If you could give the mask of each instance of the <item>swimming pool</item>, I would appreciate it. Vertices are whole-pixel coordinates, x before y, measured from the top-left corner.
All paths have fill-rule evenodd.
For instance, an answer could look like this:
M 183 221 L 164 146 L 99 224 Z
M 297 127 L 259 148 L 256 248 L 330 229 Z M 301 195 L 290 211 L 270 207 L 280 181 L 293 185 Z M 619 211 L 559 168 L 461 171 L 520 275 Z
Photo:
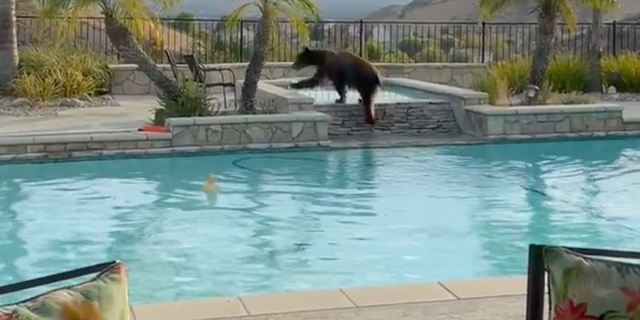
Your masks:
M 410 102 L 416 100 L 432 99 L 441 100 L 436 98 L 436 96 L 427 92 L 407 87 L 389 84 L 386 84 L 379 89 L 374 100 L 378 103 Z M 333 88 L 327 87 L 320 87 L 322 88 L 309 89 L 293 90 L 303 95 L 313 98 L 315 102 L 324 104 L 329 103 L 333 103 L 340 97 Z M 347 93 L 347 103 L 352 104 L 357 104 L 360 97 L 357 91 L 349 90 Z
M 0 283 L 10 283 L 110 259 L 124 259 L 130 272 L 131 299 L 134 303 L 408 282 L 417 282 L 524 274 L 528 242 L 627 249 L 638 249 L 640 199 L 634 191 L 640 183 L 640 139 L 628 140 L 584 141 L 447 147 L 234 154 L 195 157 L 0 165 Z M 205 196 L 200 189 L 210 172 L 218 175 L 220 191 L 216 198 Z M 2 297 L 3 302 L 25 297 L 35 291 Z

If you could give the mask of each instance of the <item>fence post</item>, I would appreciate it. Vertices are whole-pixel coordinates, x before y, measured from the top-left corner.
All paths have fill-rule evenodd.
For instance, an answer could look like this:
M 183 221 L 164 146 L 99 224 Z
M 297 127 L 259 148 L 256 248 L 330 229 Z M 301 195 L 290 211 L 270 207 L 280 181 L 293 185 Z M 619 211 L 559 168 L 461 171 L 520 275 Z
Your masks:
M 240 38 L 239 53 L 240 61 L 238 62 L 243 62 L 244 60 L 244 54 L 243 56 L 244 50 L 244 21 L 245 20 L 241 19 L 239 24 L 240 30 Z
M 360 19 L 359 22 L 359 37 L 360 49 L 359 49 L 361 58 L 362 57 L 364 57 L 364 45 L 365 47 L 364 40 L 364 23 L 363 19 Z
M 481 62 L 483 63 L 487 62 L 485 60 L 485 51 L 486 27 L 486 23 L 483 21 L 481 24 Z
M 612 53 L 615 57 L 617 54 L 617 27 L 616 29 L 617 24 L 616 20 L 613 20 L 612 25 L 612 33 L 611 31 L 612 37 L 611 45 L 612 47 Z

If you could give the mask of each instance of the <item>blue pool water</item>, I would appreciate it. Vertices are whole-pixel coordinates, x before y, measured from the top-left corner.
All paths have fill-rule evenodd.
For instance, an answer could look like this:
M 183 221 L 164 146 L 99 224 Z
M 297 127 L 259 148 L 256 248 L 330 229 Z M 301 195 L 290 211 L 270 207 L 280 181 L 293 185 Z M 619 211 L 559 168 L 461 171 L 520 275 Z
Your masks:
M 375 103 L 378 103 L 410 102 L 415 100 L 436 99 L 434 95 L 427 92 L 407 87 L 385 84 L 377 93 L 375 99 Z M 315 103 L 327 104 L 325 103 L 333 103 L 340 97 L 333 88 L 325 87 L 319 87 L 321 88 L 294 90 L 299 93 L 315 99 Z M 347 103 L 352 104 L 357 104 L 360 97 L 357 91 L 351 90 L 347 92 Z
M 0 284 L 23 280 L 111 259 L 124 259 L 130 272 L 131 297 L 134 303 L 339 287 L 524 274 L 528 242 L 640 250 L 640 196 L 640 139 L 419 148 L 325 151 L 255 154 L 231 154 L 196 157 L 1 165 L 0 173 Z M 217 173 L 220 191 L 216 198 L 205 196 L 201 190 L 208 173 Z M 38 291 L 2 297 L 4 303 Z

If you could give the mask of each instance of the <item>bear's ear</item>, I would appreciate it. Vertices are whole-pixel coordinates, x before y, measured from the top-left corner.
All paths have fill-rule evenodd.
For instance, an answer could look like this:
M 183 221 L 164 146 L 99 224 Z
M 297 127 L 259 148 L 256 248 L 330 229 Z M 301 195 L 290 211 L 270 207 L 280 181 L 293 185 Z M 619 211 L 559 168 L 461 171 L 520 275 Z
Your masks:
M 307 53 L 311 51 L 309 47 L 305 46 L 303 50 L 306 54 Z

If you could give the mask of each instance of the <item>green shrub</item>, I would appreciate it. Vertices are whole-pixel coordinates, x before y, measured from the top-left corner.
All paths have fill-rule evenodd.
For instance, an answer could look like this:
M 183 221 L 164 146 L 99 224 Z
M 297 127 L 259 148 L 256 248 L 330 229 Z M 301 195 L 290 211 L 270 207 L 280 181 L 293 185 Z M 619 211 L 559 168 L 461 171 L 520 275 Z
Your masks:
M 87 97 L 96 94 L 97 90 L 105 88 L 109 78 L 109 69 L 107 63 L 97 55 L 83 50 L 72 50 L 53 47 L 31 47 L 20 50 L 20 62 L 18 72 L 9 89 L 12 95 L 29 99 L 35 102 L 46 102 L 58 98 Z
M 462 46 L 462 42 L 452 35 L 445 34 L 440 37 L 438 45 L 444 52 L 450 52 L 453 50 L 460 49 Z
M 394 63 L 414 63 L 413 59 L 412 59 L 405 53 L 401 51 L 396 51 L 394 52 L 389 52 L 384 54 L 381 59 L 381 62 Z
M 166 119 L 173 117 L 185 117 L 214 116 L 217 112 L 214 108 L 215 104 L 207 98 L 206 93 L 202 88 L 200 84 L 185 79 L 181 79 L 180 84 L 182 89 L 182 93 L 181 97 L 175 100 L 162 95 L 158 96 L 158 102 L 160 107 L 155 109 L 153 123 L 157 125 L 165 125 Z
M 383 47 L 379 42 L 375 41 L 369 41 L 365 43 L 364 50 L 364 58 L 368 60 L 373 62 L 377 62 L 382 61 L 385 54 Z
M 554 92 L 566 93 L 583 91 L 586 86 L 588 79 L 588 69 L 586 63 L 579 58 L 569 55 L 561 55 L 554 58 L 550 63 L 547 70 L 545 79 L 546 85 L 550 87 Z M 500 61 L 489 66 L 487 73 L 493 74 L 493 76 L 503 79 L 511 93 L 518 93 L 522 92 L 528 83 L 531 65 L 531 61 L 530 57 L 520 57 L 510 60 Z
M 589 70 L 587 62 L 575 56 L 569 55 L 559 55 L 552 59 L 547 69 L 543 91 L 552 100 L 558 100 L 558 103 L 570 104 L 591 103 L 588 97 L 578 94 L 585 91 L 589 78 Z M 521 57 L 514 59 L 495 63 L 489 66 L 487 72 L 475 78 L 473 84 L 475 90 L 486 92 L 490 95 L 490 102 L 494 104 L 498 97 L 497 90 L 499 83 L 504 83 L 511 94 L 522 92 L 527 84 L 530 70 L 530 57 Z M 640 54 L 634 53 L 626 53 L 616 56 L 604 56 L 601 61 L 601 71 L 604 86 L 614 86 L 618 92 L 631 92 L 636 93 L 640 92 Z M 555 95 L 551 93 L 562 93 L 566 95 Z
M 559 55 L 553 58 L 548 67 L 546 73 L 546 79 L 554 92 L 564 93 L 579 92 L 583 92 L 587 86 L 588 80 L 588 68 L 586 62 L 582 59 L 573 55 L 563 54 L 565 55 Z
M 50 70 L 42 74 L 30 73 L 19 73 L 10 86 L 11 94 L 17 97 L 25 98 L 40 104 L 51 101 L 57 98 L 86 97 L 96 91 L 95 82 L 85 76 L 79 71 L 72 69 L 64 69 L 63 68 Z
M 427 46 L 413 56 L 416 62 L 429 63 L 436 63 L 445 62 L 447 57 L 443 50 L 438 47 L 434 45 L 435 46 Z
M 489 66 L 489 72 L 493 73 L 496 76 L 504 80 L 510 92 L 517 93 L 522 92 L 528 83 L 528 79 L 530 70 L 530 59 L 527 57 L 520 57 L 510 60 L 501 61 Z
M 467 49 L 453 49 L 449 54 L 448 61 L 454 63 L 466 63 L 473 62 L 474 58 L 474 56 L 471 50 Z
M 405 53 L 410 56 L 415 56 L 418 52 L 422 51 L 425 46 L 428 45 L 428 41 L 422 38 L 413 36 L 401 40 L 397 45 L 397 49 Z
M 567 105 L 586 104 L 590 104 L 594 102 L 592 98 L 588 96 L 578 92 L 572 92 L 568 93 L 558 93 L 550 97 L 548 102 L 553 103 Z
M 616 88 L 618 92 L 640 92 L 640 55 L 633 53 L 625 53 L 617 56 L 611 56 L 603 57 L 601 61 L 601 69 L 604 85 L 608 87 L 612 85 Z
M 484 92 L 488 94 L 488 102 L 493 105 L 498 105 L 508 100 L 509 96 L 509 91 L 508 86 L 505 80 L 490 70 L 473 78 L 472 89 L 477 91 Z

